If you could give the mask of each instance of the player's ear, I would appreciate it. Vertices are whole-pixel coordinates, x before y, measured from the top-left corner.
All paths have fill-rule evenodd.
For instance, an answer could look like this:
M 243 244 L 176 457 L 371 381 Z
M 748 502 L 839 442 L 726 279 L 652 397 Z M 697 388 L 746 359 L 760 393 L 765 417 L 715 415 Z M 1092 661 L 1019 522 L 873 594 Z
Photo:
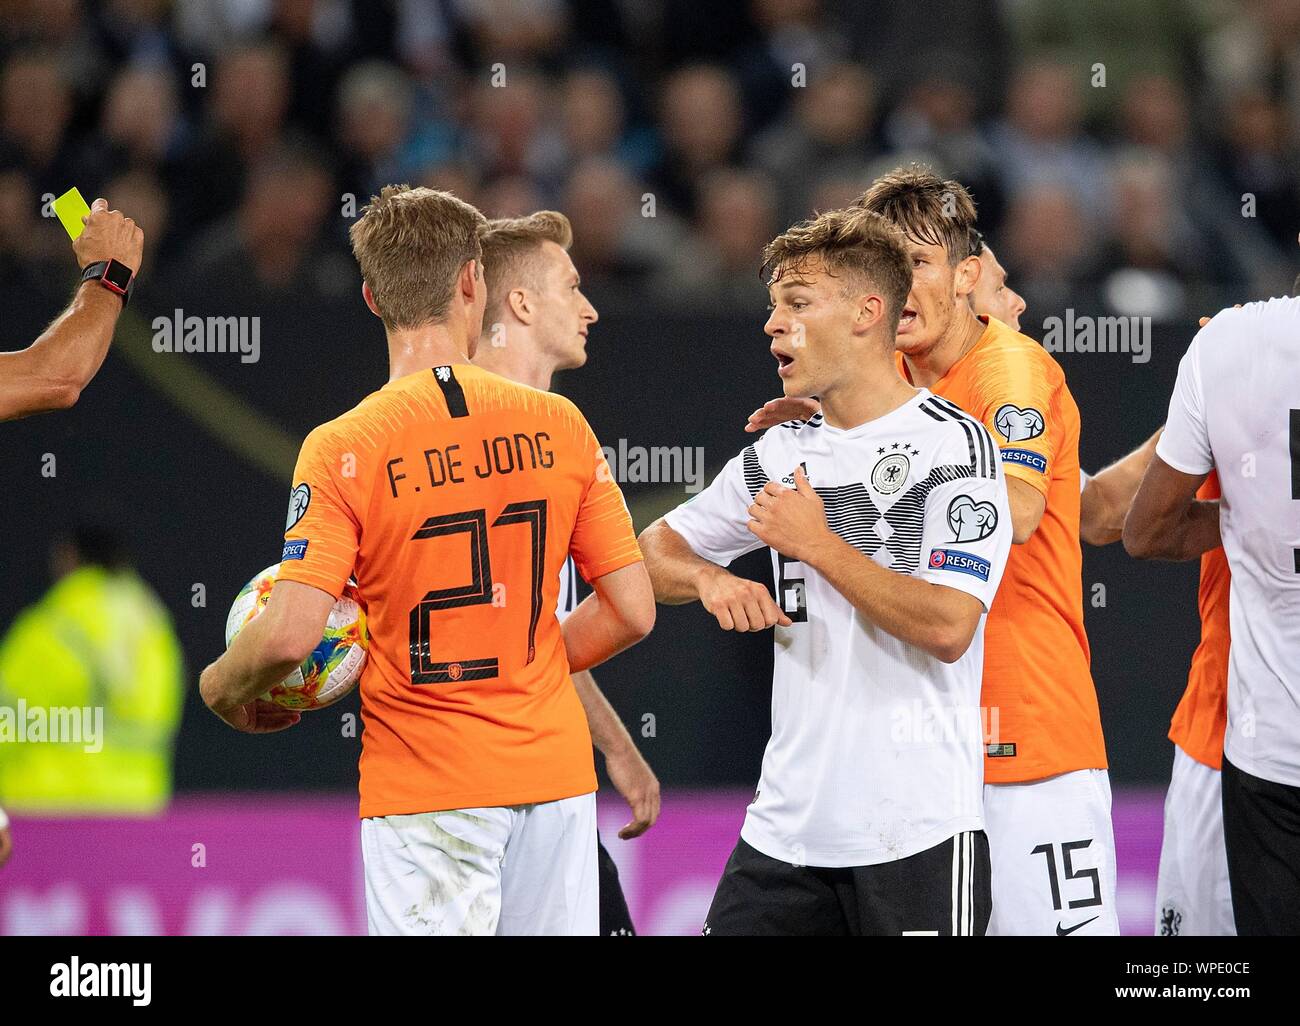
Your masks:
M 382 317 L 369 284 L 363 280 L 362 288 L 363 298 L 367 306 L 374 315 Z
M 535 305 L 531 303 L 530 298 L 526 290 L 517 288 L 511 290 L 507 297 L 507 303 L 514 316 L 522 323 L 526 325 L 532 323 L 536 313 Z
M 982 263 L 978 256 L 969 256 L 958 262 L 954 272 L 954 282 L 956 294 L 961 298 L 972 294 L 980 278 L 982 270 Z
M 486 286 L 479 261 L 471 259 L 462 267 L 459 282 L 461 294 L 467 303 L 471 305 L 479 298 L 479 294 Z
M 860 296 L 856 318 L 856 328 L 864 334 L 870 331 L 883 321 L 887 305 L 883 297 L 877 294 L 870 293 Z

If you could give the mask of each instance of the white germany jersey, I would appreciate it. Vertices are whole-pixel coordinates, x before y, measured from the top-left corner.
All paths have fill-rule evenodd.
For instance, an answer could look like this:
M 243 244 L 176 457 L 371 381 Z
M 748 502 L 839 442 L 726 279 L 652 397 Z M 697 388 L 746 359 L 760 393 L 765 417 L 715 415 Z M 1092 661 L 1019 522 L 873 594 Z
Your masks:
M 765 751 L 758 791 L 741 829 L 744 841 L 768 856 L 797 865 L 843 867 L 876 864 L 908 857 L 963 831 L 982 829 L 983 732 L 980 705 L 984 619 L 969 649 L 959 661 L 949 665 L 883 631 L 865 618 L 812 568 L 772 552 L 778 602 L 794 623 L 775 629 L 771 738 Z M 700 556 L 723 565 L 763 545 L 746 527 L 752 498 L 770 479 L 792 486 L 794 470 L 801 465 L 821 499 L 832 531 L 884 567 L 969 593 L 989 609 L 1000 580 L 1012 538 L 1006 488 L 995 444 L 983 426 L 955 406 L 924 390 L 884 417 L 845 431 L 830 427 L 820 417 L 779 425 L 729 462 L 705 491 L 667 515 L 666 521 Z
M 1221 533 L 1231 571 L 1228 711 L 1225 756 L 1243 772 L 1282 784 L 1300 787 L 1300 298 L 1277 298 L 1218 313 L 1196 336 L 1182 359 L 1165 430 L 1157 445 L 1157 455 L 1173 469 L 1197 476 L 1217 467 L 1221 490 Z

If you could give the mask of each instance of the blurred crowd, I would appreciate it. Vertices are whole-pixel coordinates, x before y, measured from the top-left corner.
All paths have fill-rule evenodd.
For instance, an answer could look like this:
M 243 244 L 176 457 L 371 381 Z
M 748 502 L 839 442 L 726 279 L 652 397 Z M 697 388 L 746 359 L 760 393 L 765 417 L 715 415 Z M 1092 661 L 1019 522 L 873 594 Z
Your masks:
M 878 171 L 915 158 L 965 182 L 975 195 L 983 229 L 1036 315 L 1091 301 L 1115 312 L 1179 319 L 1205 301 L 1281 292 L 1294 276 L 1300 202 L 1300 0 L 446 0 L 0 0 L 0 272 L 37 290 L 68 284 L 66 238 L 42 218 L 44 201 L 76 183 L 88 199 L 101 194 L 146 226 L 150 274 L 172 282 L 214 277 L 253 295 L 339 296 L 356 287 L 345 234 L 364 201 L 383 183 L 402 181 L 450 189 L 497 217 L 553 206 L 575 224 L 574 258 L 596 297 L 712 308 L 763 301 L 756 268 L 761 245 L 795 219 L 852 200 Z

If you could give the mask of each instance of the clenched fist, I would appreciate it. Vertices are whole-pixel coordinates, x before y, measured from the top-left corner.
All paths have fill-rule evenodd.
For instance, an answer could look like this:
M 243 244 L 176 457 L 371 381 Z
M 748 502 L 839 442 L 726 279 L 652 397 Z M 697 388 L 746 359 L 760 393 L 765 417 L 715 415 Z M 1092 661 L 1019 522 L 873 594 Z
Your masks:
M 722 629 L 742 632 L 759 631 L 778 625 L 789 626 L 793 623 L 776 604 L 765 586 L 756 582 L 738 577 L 721 568 L 715 568 L 702 579 L 698 587 L 699 599 L 704 608 L 716 617 Z
M 86 228 L 73 244 L 74 253 L 82 269 L 93 263 L 115 259 L 138 274 L 143 256 L 143 230 L 118 210 L 109 210 L 107 200 L 98 197 L 92 205 L 90 214 L 82 218 Z

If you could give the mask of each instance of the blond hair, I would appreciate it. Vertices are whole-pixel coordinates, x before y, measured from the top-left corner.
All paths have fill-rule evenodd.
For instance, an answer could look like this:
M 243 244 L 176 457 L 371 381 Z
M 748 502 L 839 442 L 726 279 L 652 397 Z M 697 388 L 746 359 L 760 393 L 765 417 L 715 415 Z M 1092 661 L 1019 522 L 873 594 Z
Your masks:
M 514 287 L 536 287 L 536 265 L 533 259 L 546 241 L 553 242 L 568 251 L 574 240 L 570 220 L 564 214 L 549 210 L 542 210 L 526 216 L 491 220 L 482 238 L 483 264 L 487 280 L 487 303 L 484 321 L 485 326 L 500 322 L 506 298 Z
M 864 194 L 855 201 L 855 205 L 883 216 L 915 242 L 944 246 L 951 266 L 970 256 L 978 256 L 982 250 L 982 237 L 975 227 L 977 216 L 974 201 L 964 186 L 955 180 L 945 180 L 925 165 L 913 164 L 906 167 L 899 167 L 876 179 Z
M 352 249 L 387 329 L 408 329 L 445 319 L 460 271 L 469 260 L 482 261 L 480 237 L 488 222 L 477 209 L 448 192 L 390 184 L 374 196 L 350 231 Z
M 911 261 L 898 230 L 881 216 L 858 207 L 825 212 L 795 225 L 769 243 L 763 251 L 763 267 L 770 284 L 775 284 L 787 275 L 802 276 L 814 262 L 820 262 L 832 277 L 850 277 L 879 289 L 886 302 L 886 311 L 889 323 L 896 325 L 912 285 Z M 846 283 L 842 292 L 850 295 L 853 286 Z

